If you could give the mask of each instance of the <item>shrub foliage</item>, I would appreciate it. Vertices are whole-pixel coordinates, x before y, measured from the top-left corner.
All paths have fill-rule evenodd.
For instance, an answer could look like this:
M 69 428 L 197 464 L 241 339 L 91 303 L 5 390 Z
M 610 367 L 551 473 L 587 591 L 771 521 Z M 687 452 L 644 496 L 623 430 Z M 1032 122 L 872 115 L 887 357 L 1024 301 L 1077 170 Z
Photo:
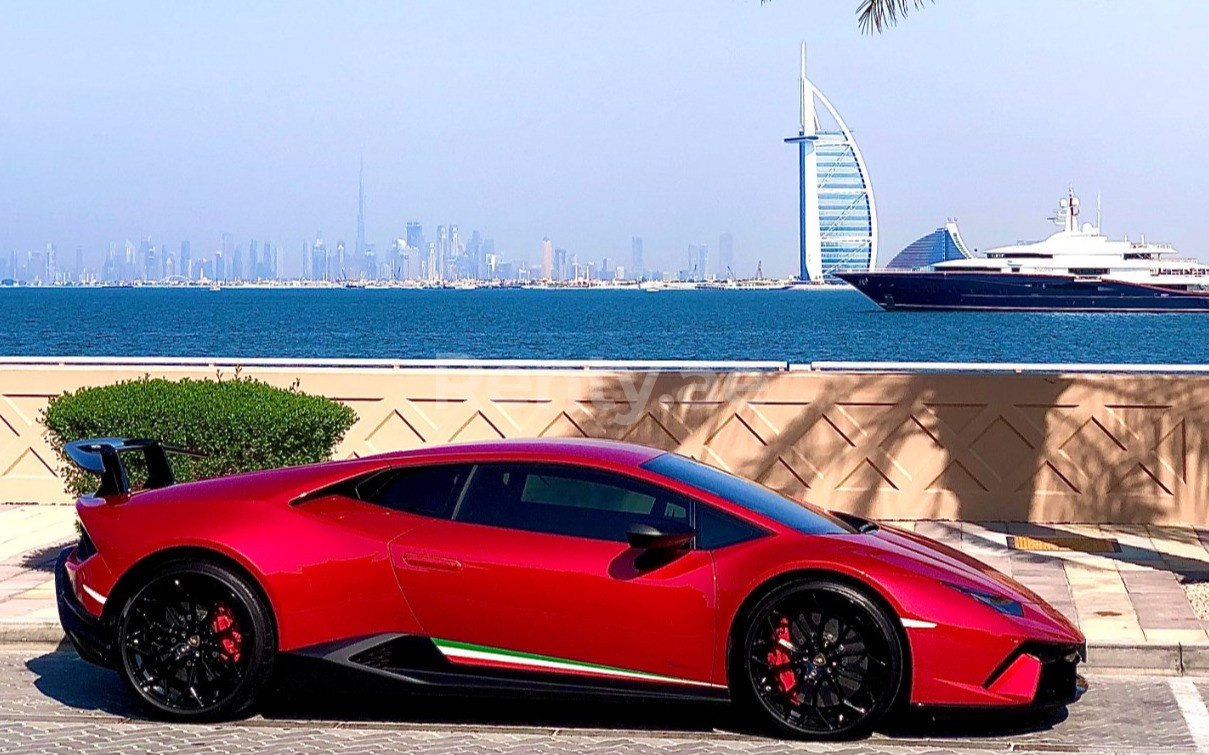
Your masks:
M 296 386 L 284 390 L 254 379 L 238 376 L 224 379 L 221 373 L 217 379 L 171 381 L 146 377 L 106 386 L 84 388 L 52 398 L 43 414 L 51 444 L 62 460 L 67 491 L 78 496 L 96 490 L 97 479 L 73 466 L 64 453 L 64 443 L 91 437 L 154 438 L 164 443 L 201 452 L 207 456 L 199 459 L 175 455 L 171 457 L 177 480 L 183 482 L 242 472 L 328 460 L 357 417 L 352 409 L 336 401 L 298 391 Z M 146 478 L 139 454 L 124 455 L 132 486 L 139 487 Z

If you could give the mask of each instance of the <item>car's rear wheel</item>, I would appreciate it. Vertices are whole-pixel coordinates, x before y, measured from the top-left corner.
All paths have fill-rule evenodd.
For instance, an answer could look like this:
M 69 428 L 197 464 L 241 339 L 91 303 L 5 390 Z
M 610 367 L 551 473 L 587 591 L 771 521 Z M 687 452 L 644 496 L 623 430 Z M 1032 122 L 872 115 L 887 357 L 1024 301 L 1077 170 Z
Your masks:
M 185 559 L 164 564 L 128 595 L 118 616 L 119 671 L 132 692 L 159 716 L 175 720 L 210 720 L 234 717 L 246 712 L 255 702 L 271 675 L 276 645 L 275 629 L 267 604 L 247 578 L 222 565 L 204 560 Z
M 761 721 L 782 735 L 827 739 L 853 738 L 868 733 L 893 705 L 903 683 L 904 669 L 902 641 L 886 612 L 865 594 L 847 585 L 826 580 L 804 579 L 782 585 L 759 600 L 747 615 L 746 623 L 734 634 L 729 674 L 733 697 Z

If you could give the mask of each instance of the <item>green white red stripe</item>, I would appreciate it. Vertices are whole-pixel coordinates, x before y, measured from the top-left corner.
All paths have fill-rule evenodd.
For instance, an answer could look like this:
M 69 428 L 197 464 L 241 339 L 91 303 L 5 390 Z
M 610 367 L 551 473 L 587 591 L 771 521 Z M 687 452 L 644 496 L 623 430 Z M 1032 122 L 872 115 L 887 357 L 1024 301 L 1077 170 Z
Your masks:
M 509 650 L 461 642 L 434 638 L 433 642 L 444 656 L 451 661 L 457 663 L 543 672 L 564 673 L 609 678 L 714 688 L 725 687 L 705 682 L 598 664 L 589 663 L 525 652 Z

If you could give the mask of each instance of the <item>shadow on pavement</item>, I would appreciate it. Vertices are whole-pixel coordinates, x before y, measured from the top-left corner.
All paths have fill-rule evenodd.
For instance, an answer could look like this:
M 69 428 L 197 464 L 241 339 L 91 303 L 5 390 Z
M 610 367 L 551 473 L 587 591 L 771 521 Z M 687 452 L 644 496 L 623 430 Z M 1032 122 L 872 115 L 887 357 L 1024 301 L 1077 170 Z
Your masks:
M 1041 710 L 1027 711 L 987 711 L 954 709 L 934 710 L 914 710 L 901 714 L 880 729 L 885 735 L 897 738 L 912 738 L 933 740 L 944 739 L 983 739 L 1006 738 L 1048 731 L 1065 721 L 1069 715 L 1066 707 L 1055 707 Z
M 20 567 L 34 571 L 39 571 L 53 574 L 55 564 L 60 553 L 71 542 L 67 540 L 43 546 L 20 555 Z
M 73 652 L 50 652 L 26 661 L 26 667 L 37 676 L 33 684 L 42 694 L 69 708 L 79 711 L 96 711 L 126 717 L 143 715 L 134 699 L 114 672 L 90 664 L 82 660 Z
M 266 696 L 259 713 L 268 721 L 352 721 L 364 723 L 526 727 L 558 729 L 572 728 L 693 733 L 722 732 L 759 735 L 728 704 L 719 702 L 681 702 L 622 699 L 555 698 L 525 695 L 449 695 L 411 692 L 391 681 L 330 666 L 294 663 L 284 664 L 274 688 Z M 43 695 L 74 711 L 101 712 L 123 717 L 147 717 L 115 673 L 84 662 L 71 652 L 51 652 L 26 661 L 27 668 L 36 675 L 35 687 Z M 1067 718 L 1065 708 L 1040 713 L 1020 714 L 959 711 L 907 711 L 880 729 L 889 737 L 913 739 L 982 739 L 1017 736 L 1049 730 Z

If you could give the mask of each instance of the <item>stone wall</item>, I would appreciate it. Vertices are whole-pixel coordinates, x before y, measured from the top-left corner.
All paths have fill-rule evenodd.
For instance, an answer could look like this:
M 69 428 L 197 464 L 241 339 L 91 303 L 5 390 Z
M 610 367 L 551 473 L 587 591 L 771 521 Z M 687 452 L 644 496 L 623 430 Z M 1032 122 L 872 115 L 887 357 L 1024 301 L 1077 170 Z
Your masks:
M 241 368 L 243 374 L 335 398 L 350 405 L 360 417 L 337 452 L 339 457 L 359 456 L 429 444 L 505 437 L 584 436 L 616 438 L 677 451 L 828 507 L 886 518 L 1175 523 L 1209 524 L 1209 455 L 1204 428 L 1209 427 L 1209 378 L 1192 376 L 885 373 L 700 368 L 651 370 L 558 368 L 365 366 L 262 363 Z M 180 364 L 43 362 L 0 366 L 0 502 L 66 502 L 57 460 L 46 442 L 38 417 L 48 398 L 67 390 L 142 376 L 203 377 L 233 373 L 234 360 Z

